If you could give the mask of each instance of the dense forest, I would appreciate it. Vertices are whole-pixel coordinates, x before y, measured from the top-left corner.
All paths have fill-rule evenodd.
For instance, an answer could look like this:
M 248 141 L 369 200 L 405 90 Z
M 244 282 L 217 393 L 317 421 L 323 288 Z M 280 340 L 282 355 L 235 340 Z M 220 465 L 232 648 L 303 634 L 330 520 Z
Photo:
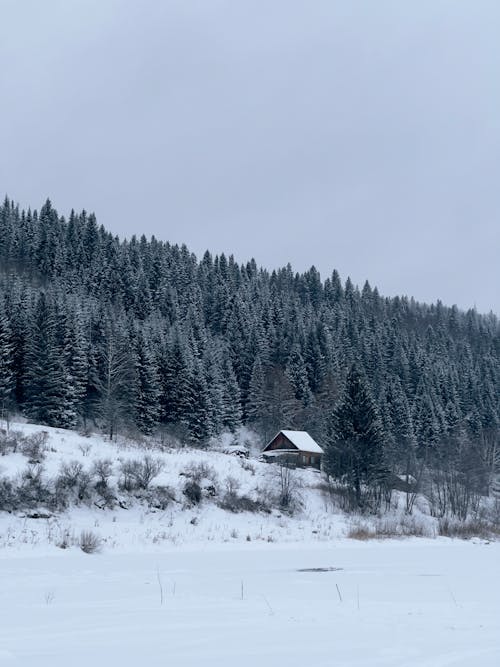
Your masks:
M 500 329 L 497 317 L 437 304 L 421 304 L 406 297 L 385 298 L 366 282 L 361 290 L 348 279 L 343 283 L 336 271 L 323 281 L 315 267 L 299 275 L 289 266 L 269 273 L 252 262 L 237 264 L 232 256 L 205 254 L 199 261 L 188 249 L 153 238 L 121 240 L 101 227 L 93 214 L 71 212 L 67 219 L 59 215 L 48 200 L 39 211 L 23 210 L 6 198 L 0 209 L 0 407 L 3 418 L 18 411 L 34 422 L 70 428 L 103 428 L 111 438 L 118 431 L 168 435 L 207 447 L 212 437 L 247 424 L 265 440 L 281 427 L 307 429 L 329 452 L 336 452 L 335 442 L 347 442 L 354 425 L 356 395 L 371 423 L 360 426 L 378 437 L 377 465 L 367 467 L 416 474 L 421 462 L 434 461 L 436 466 L 473 470 L 483 488 L 492 481 L 498 460 L 500 361 Z M 369 469 L 356 475 L 355 486 L 369 478 Z M 339 457 L 327 456 L 331 463 L 332 473 L 339 464 Z

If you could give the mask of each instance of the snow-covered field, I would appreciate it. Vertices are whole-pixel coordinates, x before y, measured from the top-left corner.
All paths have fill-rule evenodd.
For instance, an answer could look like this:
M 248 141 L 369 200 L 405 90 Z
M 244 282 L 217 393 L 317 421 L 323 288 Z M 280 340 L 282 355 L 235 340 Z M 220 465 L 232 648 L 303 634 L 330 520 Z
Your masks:
M 0 664 L 28 667 L 161 665 L 219 667 L 279 667 L 321 667 L 342 666 L 497 667 L 500 663 L 500 544 L 494 543 L 416 539 L 362 543 L 342 540 L 326 545 L 230 544 L 188 548 L 170 546 L 161 551 L 106 552 L 88 556 L 75 549 L 44 554 L 1 550 Z M 333 571 L 298 571 L 309 568 L 341 568 Z

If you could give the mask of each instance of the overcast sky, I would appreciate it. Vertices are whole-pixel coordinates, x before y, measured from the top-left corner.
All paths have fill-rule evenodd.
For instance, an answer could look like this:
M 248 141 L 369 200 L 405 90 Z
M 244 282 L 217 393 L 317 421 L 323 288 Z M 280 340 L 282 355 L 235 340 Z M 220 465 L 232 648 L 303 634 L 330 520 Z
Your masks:
M 273 268 L 289 263 L 300 272 L 314 264 L 325 278 L 335 269 L 361 286 L 366 278 L 385 295 L 409 294 L 423 301 L 436 301 L 500 313 L 500 9 L 499 1 L 351 0 L 0 0 L 0 189 L 23 206 L 39 207 L 48 196 L 62 215 L 73 209 L 95 211 L 99 222 L 121 237 L 144 234 L 187 245 L 199 255 L 207 248 Z

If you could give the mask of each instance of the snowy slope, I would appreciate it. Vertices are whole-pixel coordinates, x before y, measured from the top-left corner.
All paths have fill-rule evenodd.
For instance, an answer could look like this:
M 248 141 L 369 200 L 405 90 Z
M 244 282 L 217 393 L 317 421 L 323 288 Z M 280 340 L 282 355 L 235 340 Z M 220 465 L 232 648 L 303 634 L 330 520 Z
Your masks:
M 142 460 L 146 454 L 163 463 L 163 469 L 150 486 L 168 486 L 174 499 L 165 510 L 148 507 L 146 503 L 129 496 L 122 496 L 124 508 L 115 503 L 114 509 L 100 509 L 94 502 L 82 503 L 63 512 L 51 512 L 48 518 L 28 518 L 34 511 L 0 512 L 0 547 L 25 548 L 58 545 L 67 535 L 76 540 L 82 530 L 92 530 L 102 539 L 104 548 L 125 548 L 147 545 L 162 547 L 165 543 L 176 545 L 205 542 L 294 541 L 321 541 L 344 535 L 350 524 L 342 513 L 327 507 L 327 500 L 318 488 L 322 483 L 321 474 L 312 470 L 294 470 L 295 494 L 299 507 L 292 517 L 274 508 L 271 512 L 231 512 L 217 507 L 228 488 L 235 488 L 238 495 L 247 496 L 255 501 L 263 501 L 275 492 L 279 485 L 276 466 L 255 459 L 243 460 L 236 456 L 214 451 L 202 451 L 194 449 L 144 449 L 144 444 L 137 445 L 125 440 L 111 443 L 96 435 L 86 437 L 71 431 L 20 423 L 11 425 L 11 431 L 29 435 L 45 431 L 48 435 L 42 466 L 44 479 L 54 479 L 63 464 L 76 461 L 88 472 L 96 460 L 109 459 L 114 467 L 110 484 L 116 487 L 120 477 L 120 465 L 127 460 Z M 208 478 L 199 481 L 203 489 L 215 487 L 218 494 L 213 498 L 205 494 L 200 505 L 190 505 L 183 493 L 189 471 L 201 467 L 208 470 Z M 0 477 L 15 479 L 28 465 L 28 459 L 18 451 L 0 457 Z M 46 509 L 40 508 L 39 513 L 46 517 Z

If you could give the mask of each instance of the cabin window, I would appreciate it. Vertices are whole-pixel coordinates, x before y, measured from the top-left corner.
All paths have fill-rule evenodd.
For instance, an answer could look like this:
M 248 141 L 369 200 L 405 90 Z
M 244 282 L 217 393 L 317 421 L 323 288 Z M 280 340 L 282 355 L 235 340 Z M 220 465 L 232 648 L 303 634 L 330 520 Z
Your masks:
M 310 464 L 313 465 L 316 463 L 316 457 L 312 456 L 311 456 L 310 460 Z

